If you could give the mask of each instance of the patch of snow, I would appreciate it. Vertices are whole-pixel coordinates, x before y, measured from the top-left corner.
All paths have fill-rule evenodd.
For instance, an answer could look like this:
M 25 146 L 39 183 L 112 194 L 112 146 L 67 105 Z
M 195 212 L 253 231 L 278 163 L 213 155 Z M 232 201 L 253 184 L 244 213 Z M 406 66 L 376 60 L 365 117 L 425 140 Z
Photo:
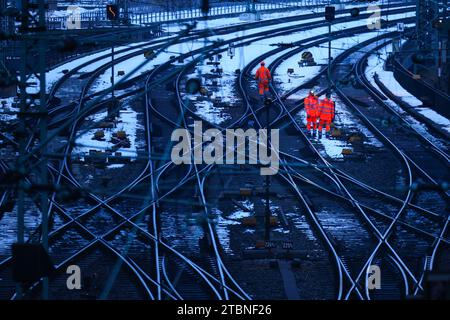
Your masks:
M 323 136 L 319 141 L 324 148 L 324 153 L 322 152 L 323 155 L 327 155 L 331 158 L 336 159 L 342 159 L 343 157 L 342 151 L 344 148 L 348 149 L 352 149 L 350 145 L 347 143 L 343 141 L 339 140 L 332 140 L 327 138 Z
M 0 101 L 0 121 L 8 121 L 13 120 L 17 118 L 17 115 L 13 114 L 8 114 L 10 113 L 19 112 L 18 103 L 16 105 L 15 99 L 17 98 L 13 97 L 8 97 L 10 98 L 1 98 Z
M 290 231 L 288 229 L 280 228 L 282 227 L 273 229 L 273 232 L 277 232 L 285 234 L 288 234 Z
M 220 124 L 224 122 L 230 118 L 230 116 L 224 112 L 223 108 L 218 107 L 214 107 L 214 106 L 213 102 L 209 101 L 201 101 L 199 102 L 194 102 L 195 108 L 195 113 L 207 121 L 214 124 Z
M 124 164 L 111 164 L 107 166 L 107 169 L 113 169 L 122 168 L 126 165 Z
M 10 255 L 11 253 L 11 245 L 17 241 L 17 218 L 18 220 L 17 205 L 11 212 L 6 212 L 0 220 L 0 257 Z M 26 201 L 26 209 L 24 217 L 25 239 L 29 239 L 28 238 L 39 224 L 41 220 L 41 215 L 39 210 L 32 204 Z
M 143 72 L 153 69 L 155 65 L 165 62 L 174 52 L 183 53 L 190 52 L 203 46 L 205 42 L 203 41 L 195 41 L 191 43 L 182 43 L 169 47 L 166 52 L 162 53 L 145 65 L 137 72 L 133 73 L 132 78 L 137 76 Z M 62 70 L 66 69 L 70 69 L 92 59 L 109 53 L 111 49 L 107 49 L 89 56 L 81 58 L 60 66 L 52 70 L 47 73 L 47 88 L 54 84 L 62 75 Z M 225 35 L 208 37 L 205 41 L 208 42 L 220 40 L 229 40 L 244 35 L 252 34 L 266 30 L 272 30 L 274 26 L 266 26 L 268 27 L 257 28 L 249 30 L 240 31 Z M 287 41 L 291 42 L 298 40 L 292 35 L 280 36 L 271 38 L 270 43 L 264 43 L 263 41 L 258 44 L 254 44 L 250 46 L 257 55 L 261 54 L 261 50 L 265 50 L 261 45 L 266 47 L 272 43 Z M 124 70 L 126 74 L 133 70 L 146 59 L 141 55 L 118 64 L 114 70 Z M 109 88 L 111 73 L 106 71 L 94 85 L 92 90 L 97 91 Z M 317 28 L 297 33 L 297 38 L 301 39 L 310 36 L 326 33 L 328 28 Z M 86 72 L 90 72 L 109 61 L 111 58 L 105 58 L 91 64 L 80 70 L 81 73 Z M 333 30 L 339 30 L 364 24 L 367 22 L 363 21 L 354 21 L 334 25 Z M 391 15 L 390 19 L 411 16 L 412 13 Z M 298 24 L 302 24 L 306 22 L 321 20 L 323 18 L 313 18 L 315 19 L 299 20 Z M 127 52 L 115 54 L 118 57 L 143 48 L 137 48 Z M 118 76 L 117 73 L 114 75 L 116 84 L 123 76 Z M 239 59 L 239 65 L 245 66 L 245 59 Z M 276 27 L 285 26 L 292 26 L 293 22 L 289 22 Z M 116 47 L 117 52 L 127 46 Z M 233 71 L 238 68 L 233 67 Z M 256 55 L 248 55 L 254 57 Z
M 222 211 L 216 208 L 212 208 L 211 212 L 215 217 L 216 224 L 215 227 L 216 233 L 220 242 L 221 245 L 225 252 L 229 253 L 227 254 L 232 254 L 232 252 L 230 246 L 230 231 L 228 227 L 230 225 L 235 225 L 240 223 L 232 220 L 224 219 L 222 215 L 223 215 Z
M 317 28 L 309 30 L 298 32 L 287 35 L 273 37 L 252 42 L 252 44 L 247 46 L 239 46 L 240 42 L 236 42 L 235 56 L 230 56 L 227 54 L 222 54 L 221 60 L 214 60 L 221 63 L 218 67 L 222 69 L 221 77 L 217 78 L 217 86 L 207 86 L 208 90 L 211 90 L 215 97 L 219 97 L 221 101 L 231 107 L 238 101 L 237 88 L 235 87 L 237 76 L 235 72 L 238 69 L 242 70 L 246 64 L 261 55 L 264 50 L 272 50 L 272 43 L 294 42 L 326 32 L 327 28 Z M 278 73 L 274 75 L 274 80 L 281 85 L 283 90 L 289 90 L 299 85 L 315 76 L 320 69 L 320 66 L 299 68 L 297 63 L 300 58 L 295 56 L 286 60 L 277 70 L 286 70 L 294 65 L 296 71 L 294 75 L 290 77 L 282 75 Z M 195 95 L 187 95 L 191 100 L 196 108 L 196 113 L 204 119 L 215 124 L 220 124 L 229 119 L 231 117 L 226 114 L 224 108 L 218 106 L 214 107 L 212 102 L 203 100 L 199 102 L 193 100 L 201 94 Z M 389 29 L 350 37 L 341 39 L 337 39 L 332 42 L 333 50 L 333 55 L 339 54 L 342 50 L 347 49 L 355 44 L 378 35 L 382 32 L 387 32 L 393 29 Z M 312 52 L 317 62 L 326 62 L 328 55 L 328 49 L 324 47 L 317 47 L 308 50 Z M 187 78 L 199 75 L 211 75 L 211 70 L 215 67 L 207 65 L 197 65 L 192 73 L 187 75 Z M 274 60 L 291 49 L 286 49 L 266 59 L 266 65 L 270 65 Z M 341 30 L 348 27 L 344 23 L 334 25 L 335 30 Z M 244 32 L 237 32 L 235 36 L 241 36 L 245 34 Z M 255 66 L 251 73 L 254 74 L 259 66 Z M 250 86 L 256 90 L 256 81 Z M 209 84 L 210 80 L 204 80 L 204 85 Z M 228 35 L 222 38 L 229 39 Z M 292 79 L 291 83 L 286 79 Z
M 360 132 L 368 138 L 366 143 L 375 147 L 380 148 L 384 145 L 365 127 L 363 123 L 352 114 L 344 103 L 339 98 L 334 92 L 331 97 L 335 102 L 335 111 L 336 109 L 334 124 L 340 128 L 346 128 Z M 351 144 L 341 140 L 327 139 L 324 134 L 321 139 L 317 139 L 313 140 L 323 147 L 318 149 L 323 156 L 327 156 L 333 159 L 343 159 L 342 150 L 345 149 L 353 149 Z M 296 116 L 297 121 L 303 126 L 306 124 L 306 114 L 304 110 L 301 110 Z M 289 99 L 304 99 L 308 93 L 307 89 L 301 90 L 295 95 L 289 97 Z
M 295 8 L 281 12 L 265 13 L 260 13 L 260 20 L 265 20 L 277 19 L 310 14 L 315 13 L 321 17 L 306 19 L 299 17 L 298 21 L 302 22 L 306 21 L 310 22 L 323 20 L 322 14 L 325 10 L 324 6 L 312 9 L 301 9 Z M 206 20 L 201 20 L 197 21 L 196 30 L 202 30 L 210 28 L 215 28 L 228 26 L 242 24 L 248 22 L 244 13 L 243 15 L 236 17 L 214 18 L 213 16 Z M 373 13 L 373 11 L 368 11 L 367 5 L 356 4 L 346 4 L 341 7 L 337 6 L 337 10 L 353 8 L 354 7 L 359 7 L 361 15 L 368 12 Z M 168 23 L 163 26 L 169 32 L 179 32 L 183 27 L 183 23 Z M 336 18 L 349 16 L 346 13 L 344 14 L 336 14 Z M 409 5 L 404 8 L 413 7 L 414 6 Z M 378 4 L 377 2 L 373 2 L 372 5 Z M 286 24 L 292 24 L 295 22 L 290 22 Z M 379 4 L 383 3 L 382 1 L 378 1 Z
M 94 149 L 100 151 L 109 150 L 114 144 L 110 142 L 113 133 L 122 130 L 126 131 L 130 144 L 130 148 L 120 148 L 115 152 L 121 152 L 124 157 L 137 158 L 136 133 L 139 127 L 137 121 L 137 114 L 130 106 L 124 106 L 119 112 L 118 120 L 119 122 L 116 128 L 109 129 L 111 128 L 102 129 L 105 135 L 103 141 L 93 140 L 92 138 L 98 129 L 97 128 L 88 130 L 77 137 L 75 143 L 76 147 L 74 148 L 73 153 L 81 156 L 89 154 L 89 150 Z M 108 112 L 99 112 L 101 113 L 90 116 L 91 120 L 98 121 L 105 118 Z
M 381 82 L 395 95 L 405 102 L 414 107 L 417 107 L 422 105 L 421 101 L 415 97 L 400 85 L 396 80 L 393 74 L 393 72 L 384 70 L 384 63 L 387 59 L 387 51 L 392 52 L 392 46 L 390 43 L 385 49 L 381 51 L 380 55 L 373 54 L 369 57 L 368 61 L 368 65 L 366 69 L 366 74 L 368 78 L 375 87 L 378 88 L 376 84 L 374 79 L 374 75 L 377 74 Z
M 303 232 L 308 240 L 313 241 L 317 241 L 317 239 L 314 235 L 313 231 L 312 231 L 308 222 L 307 221 L 305 216 L 297 213 L 289 212 L 291 213 L 286 213 L 286 216 L 290 218 L 290 219 L 293 223 L 295 227 Z
M 433 110 L 429 108 L 422 107 L 420 108 L 416 108 L 416 110 L 434 122 L 442 126 L 446 131 L 450 133 L 450 120 Z
M 377 74 L 381 82 L 395 95 L 403 101 L 414 108 L 420 113 L 442 127 L 446 131 L 450 133 L 450 120 L 429 108 L 423 107 L 423 103 L 404 88 L 398 83 L 393 74 L 393 72 L 384 70 L 384 64 L 388 57 L 388 53 L 393 51 L 392 44 L 389 44 L 380 51 L 379 54 L 373 54 L 368 59 L 368 65 L 365 71 L 366 76 L 370 82 L 375 88 L 379 88 L 374 79 L 374 75 Z M 405 112 L 390 99 L 386 102 L 397 110 L 396 111 L 405 116 L 405 119 L 419 131 L 427 134 L 429 138 L 435 140 L 434 138 L 430 136 L 425 126 L 410 116 Z

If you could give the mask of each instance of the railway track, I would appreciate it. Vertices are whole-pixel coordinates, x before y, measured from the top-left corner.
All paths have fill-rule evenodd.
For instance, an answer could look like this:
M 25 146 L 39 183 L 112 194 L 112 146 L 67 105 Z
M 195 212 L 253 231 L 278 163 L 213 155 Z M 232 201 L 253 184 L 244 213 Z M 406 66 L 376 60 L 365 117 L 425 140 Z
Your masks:
M 363 108 L 356 106 L 348 97 L 351 95 L 338 87 L 337 91 L 340 95 L 342 99 L 358 113 L 362 116 L 362 120 L 383 140 L 402 158 L 409 177 L 409 185 L 408 189 L 411 190 L 413 182 L 413 168 L 418 170 L 419 173 L 429 179 L 432 184 L 437 184 L 430 176 L 429 169 L 422 169 L 415 161 L 411 159 L 410 152 L 408 155 L 404 152 L 406 145 L 398 142 L 398 133 L 394 135 L 397 139 L 393 140 L 393 135 L 385 134 L 392 128 L 383 128 L 376 126 L 375 113 L 368 116 L 368 108 Z M 393 233 L 399 232 L 398 230 L 394 231 L 397 220 L 405 214 L 406 205 L 412 201 L 412 195 L 410 190 L 404 201 L 405 205 L 401 208 L 384 234 L 385 240 Z M 355 70 L 356 76 L 359 82 L 363 85 L 365 90 L 373 97 L 381 95 L 373 91 L 373 87 L 369 86 L 365 77 L 361 72 L 362 66 L 362 62 L 368 56 L 364 55 L 357 64 Z M 438 234 L 434 243 L 429 245 L 428 250 L 422 249 L 420 255 L 424 255 L 423 260 L 429 259 L 433 260 L 433 256 L 427 256 L 430 251 L 435 252 L 435 245 L 439 245 L 440 241 L 440 234 Z M 425 269 L 417 277 L 420 281 L 415 285 L 411 286 L 411 290 L 416 294 L 420 291 Z M 440 225 L 444 233 L 447 227 L 448 220 L 444 213 L 438 212 L 441 215 L 443 215 Z M 445 166 L 447 161 L 445 154 L 441 150 L 436 149 L 436 153 L 443 159 Z M 380 99 L 375 98 L 376 102 L 392 112 L 393 110 L 390 108 Z M 431 145 L 433 148 L 438 148 L 428 140 L 424 139 L 423 143 Z M 447 197 L 444 193 L 443 205 L 446 206 Z M 401 240 L 395 245 L 402 247 Z M 409 143 L 411 143 L 411 135 L 408 135 Z M 334 86 L 337 83 L 331 80 Z M 378 113 L 377 117 L 381 116 L 378 109 Z M 400 116 L 399 120 L 404 121 Z M 417 156 L 416 151 L 413 156 Z M 413 148 L 417 148 L 416 144 Z M 405 138 L 404 143 L 407 143 Z M 425 205 L 422 202 L 422 207 Z M 414 275 L 410 274 L 412 278 Z M 411 260 L 414 261 L 414 257 Z
M 360 223 L 355 220 L 350 220 L 343 218 L 351 208 L 344 208 L 344 214 L 340 214 L 341 219 L 334 217 L 338 224 L 346 221 L 345 225 L 352 225 L 356 236 L 353 240 L 350 236 L 347 242 L 336 244 L 337 239 L 342 241 L 336 231 L 334 235 L 332 230 L 337 227 L 332 224 L 324 227 L 327 217 L 320 219 L 319 213 L 313 209 L 310 203 L 303 197 L 301 191 L 297 187 L 291 174 L 290 170 L 297 173 L 295 169 L 289 168 L 286 163 L 288 175 L 286 179 L 296 190 L 316 227 L 319 231 L 328 246 L 328 248 L 335 260 L 338 272 L 339 286 L 338 298 L 349 298 L 352 291 L 354 288 L 357 297 L 363 298 L 365 294 L 364 290 L 365 284 L 359 284 L 359 278 L 355 278 L 355 270 L 359 270 L 365 257 L 370 253 L 370 248 L 373 243 L 373 238 L 377 238 L 377 234 L 366 233 L 364 229 L 369 229 L 368 225 L 376 230 L 362 208 L 359 205 L 354 197 L 336 175 L 329 164 L 309 141 L 297 123 L 295 119 L 290 116 L 292 123 L 299 133 L 310 145 L 320 159 L 332 174 L 327 177 L 333 180 L 339 191 L 349 198 L 358 213 L 364 217 Z M 358 256 L 345 250 L 350 250 L 358 238 L 365 246 L 357 245 L 353 252 L 358 252 Z M 288 112 L 288 110 L 277 94 L 276 96 L 277 101 L 283 109 Z M 334 203 L 332 207 L 338 212 L 341 205 Z M 345 279 L 350 283 L 350 289 L 346 286 Z M 366 268 L 367 264 L 363 264 L 363 270 Z
M 402 278 L 403 277 L 405 284 L 406 282 L 405 288 L 406 294 L 408 291 L 408 286 L 405 273 L 404 272 L 401 268 L 400 266 L 399 268 L 399 272 L 397 273 L 401 273 Z M 392 259 L 393 263 L 397 264 L 397 266 L 399 266 L 398 262 L 395 261 L 395 259 Z M 394 250 L 394 254 L 396 254 L 395 252 Z M 257 61 L 259 60 L 258 58 Z M 376 250 L 375 251 L 376 253 Z M 417 284 L 417 281 L 416 282 Z
M 366 54 L 359 60 L 355 70 L 357 76 L 366 91 L 383 110 L 377 109 L 378 116 L 384 112 L 388 112 L 397 118 L 401 127 L 400 132 L 403 134 L 398 135 L 398 124 L 396 123 L 388 128 L 381 128 L 371 114 L 359 111 L 374 128 L 377 128 L 384 139 L 390 141 L 390 144 L 396 147 L 413 169 L 416 179 L 422 178 L 435 187 L 438 191 L 422 191 L 426 195 L 431 195 L 433 204 L 430 207 L 436 211 L 442 218 L 439 236 L 431 247 L 431 251 L 428 251 L 423 272 L 420 276 L 420 282 L 422 282 L 424 277 L 425 271 L 433 269 L 433 263 L 438 248 L 441 244 L 442 236 L 447 233 L 448 225 L 448 192 L 443 189 L 439 189 L 440 186 L 439 181 L 449 179 L 445 175 L 448 171 L 449 159 L 446 151 L 420 133 L 391 107 L 379 97 L 383 94 L 370 84 L 365 75 L 363 66 L 368 54 Z M 427 202 L 423 203 L 419 195 L 410 200 L 424 207 L 429 206 Z M 433 166 L 428 162 L 434 160 Z M 439 166 L 435 162 L 439 158 Z M 397 131 L 397 134 L 393 134 L 392 131 Z M 415 288 L 416 294 L 419 288 Z M 415 142 L 417 139 L 419 143 Z
M 259 60 L 258 58 L 257 60 Z
M 203 57 L 204 50 L 198 50 L 198 57 L 194 51 L 192 62 L 180 67 L 174 73 L 165 69 L 176 59 L 153 70 L 146 79 L 144 86 L 144 117 L 146 148 L 144 160 L 132 170 L 139 173 L 126 186 L 109 195 L 90 192 L 73 172 L 70 161 L 71 145 L 66 143 L 61 163 L 50 163 L 49 169 L 57 185 L 65 185 L 84 192 L 77 205 L 89 209 L 78 212 L 71 212 L 57 201 L 54 193 L 51 201 L 54 229 L 50 235 L 52 256 L 58 257 L 57 269 L 61 272 L 69 263 L 78 262 L 84 266 L 90 267 L 97 256 L 107 255 L 111 258 L 95 268 L 101 269 L 108 267 L 109 277 L 117 277 L 119 285 L 94 292 L 95 297 L 113 297 L 122 290 L 133 293 L 132 297 L 156 299 L 205 298 L 227 299 L 232 298 L 247 299 L 251 296 L 229 268 L 235 269 L 238 264 L 227 258 L 216 227 L 211 221 L 212 209 L 210 205 L 221 201 L 207 188 L 219 178 L 214 166 L 194 165 L 181 169 L 168 162 L 164 151 L 155 155 L 155 136 L 167 136 L 171 129 L 181 126 L 191 131 L 190 125 L 194 119 L 198 119 L 180 92 L 182 75 Z M 295 195 L 297 204 L 304 206 L 308 212 L 311 220 L 325 241 L 323 245 L 330 252 L 338 270 L 338 276 L 330 279 L 338 281 L 337 298 L 351 298 L 353 293 L 359 298 L 371 298 L 361 279 L 367 264 L 378 258 L 373 253 L 359 274 L 352 274 L 353 263 L 338 253 L 342 248 L 336 249 L 336 241 L 322 225 L 304 192 L 298 185 L 298 181 L 302 180 L 311 186 L 315 183 L 303 176 L 303 172 L 292 166 L 287 159 L 300 161 L 304 160 L 282 151 L 281 180 L 288 184 L 291 193 Z M 184 231 L 200 230 L 204 237 L 202 241 L 210 243 L 201 255 L 189 254 L 189 250 L 178 244 L 164 228 L 164 213 L 172 204 L 177 211 L 188 205 L 201 212 L 199 227 Z M 317 155 L 324 163 L 324 167 L 313 169 L 323 175 L 320 180 L 333 181 L 335 187 L 331 190 L 316 182 L 322 193 L 332 194 L 348 203 L 345 210 L 352 210 L 350 203 L 361 212 L 374 209 L 359 203 L 346 188 L 343 182 L 352 183 L 372 192 L 384 193 L 334 168 L 317 151 Z M 249 119 L 255 121 L 258 127 L 263 127 L 264 107 L 256 108 L 254 100 L 243 92 L 244 109 L 229 123 L 222 127 L 209 122 L 208 127 L 222 129 L 239 125 L 248 126 Z M 291 114 L 295 109 L 288 109 L 283 101 L 288 95 L 282 97 L 277 95 L 278 110 L 270 116 L 273 124 L 287 118 L 290 122 L 290 126 L 302 134 L 307 146 L 308 140 Z M 409 287 L 407 269 L 395 252 L 388 247 L 388 262 L 394 277 L 403 277 L 406 293 Z M 161 106 L 169 104 L 169 100 L 152 101 L 151 92 L 165 90 L 172 100 L 177 99 L 174 107 L 180 109 L 175 120 L 161 110 Z M 107 66 L 96 70 L 83 87 L 76 111 L 81 111 L 82 105 L 96 76 L 107 70 Z M 145 194 L 133 200 L 138 203 L 124 213 L 116 205 L 124 200 L 130 201 L 134 192 Z M 243 76 L 265 55 L 254 60 L 248 65 L 239 78 L 241 85 L 248 80 Z M 206 56 L 217 54 L 223 51 L 226 43 L 212 46 Z M 262 33 L 258 36 L 242 37 L 242 46 L 267 36 Z M 73 122 L 68 141 L 72 141 L 80 126 Z M 279 31 L 285 34 L 312 27 L 308 25 Z M 173 79 L 175 86 L 164 88 L 163 84 L 154 86 L 161 78 L 167 84 Z M 424 234 L 424 230 L 406 222 L 397 222 Z M 309 39 L 312 45 L 326 41 L 323 36 Z M 69 242 L 75 239 L 73 243 L 81 246 L 66 253 Z M 1 270 L 6 270 L 11 258 L 7 258 L 0 264 Z M 121 284 L 130 280 L 137 285 L 123 289 Z M 70 238 L 61 240 L 60 236 L 72 232 L 77 233 Z M 35 295 L 39 290 L 39 284 L 35 284 L 30 292 Z M 372 226 L 371 238 L 381 234 Z M 102 282 L 98 276 L 102 271 L 93 272 L 95 281 Z M 279 54 L 286 50 L 273 50 L 270 55 Z M 86 115 L 102 106 L 96 106 L 82 115 Z M 417 288 L 421 288 L 420 281 L 413 279 Z M 403 201 L 384 192 L 385 198 L 392 197 L 399 201 Z M 416 205 L 423 212 L 433 211 Z M 193 197 L 194 201 L 185 201 L 184 197 Z M 404 201 L 404 207 L 415 205 Z M 62 218 L 58 223 L 55 212 Z M 54 285 L 62 279 L 61 274 Z M 135 244 L 137 238 L 141 246 Z M 369 218 L 365 222 L 371 225 Z M 142 259 L 142 254 L 149 255 Z M 120 268 L 125 265 L 125 272 Z M 140 246 L 146 247 L 143 252 Z M 294 50 L 291 54 L 300 52 Z M 228 185 L 232 184 L 228 178 Z

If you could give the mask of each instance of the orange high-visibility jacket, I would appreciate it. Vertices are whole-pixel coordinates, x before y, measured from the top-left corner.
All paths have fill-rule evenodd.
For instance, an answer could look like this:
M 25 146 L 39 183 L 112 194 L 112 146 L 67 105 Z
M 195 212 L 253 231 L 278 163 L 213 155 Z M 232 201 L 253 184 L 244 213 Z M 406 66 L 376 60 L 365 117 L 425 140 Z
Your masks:
M 318 99 L 316 96 L 312 95 L 308 95 L 304 100 L 304 106 L 306 113 L 309 117 L 316 117 L 319 115 L 318 110 Z
M 269 69 L 264 66 L 262 66 L 256 70 L 255 78 L 257 81 L 258 79 L 260 83 L 268 83 L 268 82 L 271 78 L 271 74 L 269 70 Z
M 325 98 L 320 102 L 319 106 L 319 110 L 320 118 L 326 120 L 330 120 L 330 121 L 334 118 L 335 110 L 334 102 L 331 99 Z

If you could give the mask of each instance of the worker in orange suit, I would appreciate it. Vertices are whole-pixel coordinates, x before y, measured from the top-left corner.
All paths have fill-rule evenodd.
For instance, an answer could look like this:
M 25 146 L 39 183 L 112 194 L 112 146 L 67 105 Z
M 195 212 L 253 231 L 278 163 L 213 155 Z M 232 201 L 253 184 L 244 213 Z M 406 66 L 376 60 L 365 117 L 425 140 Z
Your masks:
M 259 94 L 261 97 L 261 99 L 267 98 L 267 94 L 269 90 L 269 82 L 271 79 L 271 74 L 268 68 L 265 67 L 265 63 L 263 60 L 260 64 L 260 66 L 257 70 L 255 76 L 255 80 L 259 81 L 258 82 Z
M 318 109 L 318 98 L 315 94 L 314 90 L 310 90 L 309 94 L 304 100 L 304 106 L 306 113 L 306 121 L 307 131 L 312 135 L 314 135 L 316 130 L 317 130 L 317 122 L 319 114 Z
M 327 135 L 328 138 L 331 127 L 331 123 L 334 119 L 335 113 L 335 105 L 331 98 L 331 94 L 327 91 L 326 96 L 324 99 L 320 101 L 319 106 L 319 128 L 318 126 L 319 134 L 320 138 L 322 135 L 323 126 L 325 125 L 326 137 Z

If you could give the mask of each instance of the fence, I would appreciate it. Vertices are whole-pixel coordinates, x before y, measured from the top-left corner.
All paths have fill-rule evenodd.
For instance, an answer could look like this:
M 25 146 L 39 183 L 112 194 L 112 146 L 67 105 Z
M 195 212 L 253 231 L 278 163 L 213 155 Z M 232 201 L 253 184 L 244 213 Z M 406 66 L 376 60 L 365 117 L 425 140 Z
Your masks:
M 183 10 L 175 11 L 147 12 L 137 12 L 138 8 L 134 8 L 128 15 L 129 23 L 137 25 L 143 25 L 151 23 L 166 23 L 203 18 L 203 15 L 200 9 Z M 92 10 L 85 12 L 63 17 L 51 17 L 47 18 L 49 25 L 59 25 L 64 26 L 67 21 L 79 21 L 83 22 L 82 26 L 88 24 L 99 23 L 107 21 L 106 16 L 106 11 L 103 9 Z M 299 1 L 292 1 L 280 3 L 258 3 L 253 5 L 256 11 L 261 12 L 281 11 L 291 9 L 298 9 L 307 6 L 322 6 L 328 4 L 329 0 L 303 0 Z M 249 12 L 254 8 L 247 5 L 238 4 L 218 7 L 211 7 L 208 14 L 209 17 L 218 17 L 230 15 L 236 15 Z

